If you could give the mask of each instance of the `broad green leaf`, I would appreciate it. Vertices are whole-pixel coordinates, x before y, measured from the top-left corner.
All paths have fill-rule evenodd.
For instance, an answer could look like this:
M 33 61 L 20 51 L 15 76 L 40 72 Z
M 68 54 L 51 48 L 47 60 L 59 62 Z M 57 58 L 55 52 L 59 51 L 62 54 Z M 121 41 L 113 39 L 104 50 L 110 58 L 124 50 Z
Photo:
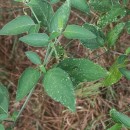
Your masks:
M 56 38 L 62 34 L 58 32 L 55 32 L 51 33 L 51 34 L 49 38 L 49 40 L 52 40 Z
M 75 107 L 75 99 L 73 87 L 72 83 L 68 74 L 63 70 L 59 68 L 52 68 L 54 69 L 50 69 L 46 74 L 44 78 L 43 83 L 45 90 L 50 97 L 59 102 L 68 108 L 72 111 L 74 112 L 76 108 Z
M 33 34 L 29 34 L 20 38 L 19 40 L 31 46 L 38 47 L 44 47 L 48 46 L 49 38 L 47 34 L 43 33 L 31 33 Z
M 123 54 L 118 57 L 116 62 L 119 64 L 123 64 L 121 65 L 124 67 L 123 65 L 125 65 L 127 57 L 127 55 Z
M 71 6 L 70 5 L 70 0 L 66 0 L 64 4 L 57 10 L 51 20 L 50 28 L 50 32 L 62 32 L 62 31 L 65 27 L 69 17 L 70 13 Z
M 19 113 L 19 111 L 14 111 L 11 116 L 11 118 L 14 120 L 12 121 L 16 121 Z
M 7 115 L 8 111 L 9 101 L 9 96 L 8 91 L 4 85 L 0 83 L 0 114 L 5 114 L 6 113 Z
M 119 0 L 89 0 L 89 3 L 90 5 L 94 10 L 99 12 L 102 13 L 108 12 L 112 7 L 114 4 L 114 6 L 117 5 L 118 6 L 119 5 L 120 6 Z
M 119 68 L 118 63 L 117 65 L 116 63 L 112 65 L 109 71 L 109 72 L 108 76 L 104 79 L 104 85 L 106 86 L 110 86 L 114 84 L 115 83 L 116 83 L 121 79 L 122 75 L 120 71 L 119 72 Z
M 2 95 L 2 93 L 0 93 L 0 99 L 2 97 L 2 101 L 0 102 L 0 112 L 2 115 L 3 113 L 8 113 L 9 99 L 6 96 Z M 3 97 L 2 96 L 3 96 Z
M 112 128 L 106 129 L 109 130 L 121 130 L 122 126 L 121 124 L 117 124 L 116 122 L 116 124 L 111 127 Z
M 40 23 L 38 24 L 36 24 L 30 28 L 28 32 L 29 34 L 34 33 L 38 33 L 40 28 Z
M 112 4 L 111 0 L 91 0 L 89 1 L 90 5 L 91 6 L 92 6 L 94 10 L 101 12 L 106 12 L 110 10 L 112 5 Z
M 82 38 L 81 43 L 88 48 L 92 49 L 91 50 L 101 47 L 105 44 L 105 39 L 104 41 L 105 37 L 103 33 L 98 27 L 88 23 L 85 23 L 83 26 L 84 28 L 90 31 L 98 37 L 91 39 L 83 39 Z
M 130 22 L 129 20 L 126 24 L 127 33 L 130 34 Z
M 98 22 L 98 26 L 102 28 L 109 24 L 113 22 L 117 22 L 118 20 L 122 18 L 126 15 L 126 11 L 125 8 L 122 7 L 118 5 L 116 6 L 112 6 L 111 10 L 107 12 L 107 13 L 100 17 Z
M 0 130 L 5 130 L 5 129 L 3 124 L 0 124 Z
M 76 8 L 77 9 L 86 13 L 90 13 L 90 10 L 86 0 L 71 0 L 71 3 L 72 7 Z
M 130 47 L 128 47 L 125 52 L 127 56 L 129 53 L 130 55 Z
M 28 16 L 26 15 L 22 15 L 24 16 L 20 16 L 11 21 L 4 26 L 0 31 L 0 35 L 15 35 L 20 34 L 26 32 L 28 32 L 30 28 L 31 27 L 35 25 L 35 24 L 32 19 Z
M 0 122 L 8 118 L 8 114 L 2 113 L 4 114 L 0 114 Z M 0 128 L 0 130 L 1 130 L 1 129 Z
M 40 22 L 41 20 L 41 24 L 44 26 L 48 27 L 49 28 L 50 21 L 53 15 L 53 10 L 51 6 L 48 2 L 49 1 L 43 0 L 29 0 L 31 1 L 27 4 L 31 9 L 32 7 L 32 9 L 37 17 Z
M 96 38 L 96 35 L 90 31 L 80 26 L 76 25 L 68 25 L 63 33 L 64 36 L 69 39 L 91 39 Z
M 123 76 L 125 76 L 129 81 L 130 79 L 130 69 L 129 71 L 126 67 L 128 61 L 127 60 L 127 55 L 123 54 L 125 55 L 120 55 L 117 60 L 118 63 L 122 65 L 119 69 L 119 70 Z
M 44 73 L 45 74 L 46 73 L 46 69 L 44 65 L 40 65 L 39 67 L 40 71 Z
M 108 43 L 108 45 L 109 47 L 114 46 L 116 42 L 119 37 L 121 32 L 122 32 L 125 25 L 125 23 L 120 23 L 116 25 L 107 35 L 106 39 Z
M 129 80 L 130 80 L 130 70 L 129 70 L 125 68 L 120 68 L 119 70 L 122 74 L 124 76 Z
M 130 128 L 130 117 L 129 117 L 126 115 L 117 111 L 118 110 L 112 109 L 110 112 L 111 117 L 116 123 L 120 123 L 124 125 L 125 127 Z
M 40 77 L 40 73 L 37 69 L 31 68 L 27 68 L 22 74 L 18 82 L 18 87 L 16 95 L 16 100 L 19 101 L 23 99 L 36 85 L 37 84 Z
M 7 89 L 1 82 L 0 85 L 0 92 L 7 97 L 9 97 L 9 94 Z
M 26 55 L 31 62 L 38 65 L 43 63 L 41 61 L 41 60 L 37 53 L 30 51 L 25 52 Z
M 105 78 L 104 83 L 105 86 L 109 86 L 112 85 L 120 80 L 122 76 L 122 73 L 119 71 L 126 66 L 126 61 L 127 55 L 120 55 L 112 66 L 111 66 L 109 71 L 109 75 Z
M 50 3 L 53 4 L 57 3 L 61 0 L 50 0 Z
M 72 80 L 75 85 L 81 82 L 89 81 L 93 81 L 98 80 L 107 76 L 107 71 L 100 66 L 101 65 L 96 64 L 93 62 L 87 59 L 79 59 L 73 58 L 69 58 L 67 59 L 66 59 L 59 63 L 58 67 L 59 67 L 64 70 L 69 74 L 72 79 Z

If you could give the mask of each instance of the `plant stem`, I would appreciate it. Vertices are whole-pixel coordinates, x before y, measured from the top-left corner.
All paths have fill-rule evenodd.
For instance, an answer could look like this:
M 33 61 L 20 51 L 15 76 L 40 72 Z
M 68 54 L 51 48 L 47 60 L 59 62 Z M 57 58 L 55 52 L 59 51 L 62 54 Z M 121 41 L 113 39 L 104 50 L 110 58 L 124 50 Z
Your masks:
M 50 42 L 48 46 L 47 50 L 43 64 L 43 65 L 47 66 L 48 62 L 50 59 L 54 50 L 56 57 L 56 58 L 59 62 L 59 59 L 58 54 L 55 48 L 55 44 L 56 44 L 60 41 L 58 40 L 62 37 L 58 36 L 60 37 L 54 40 L 56 41 L 53 43 Z
M 54 45 L 53 47 L 55 54 L 57 62 L 59 63 L 59 57 L 56 49 Z
M 39 24 L 40 22 L 37 17 L 32 8 L 29 6 L 31 11 L 36 19 Z
M 34 86 L 31 90 L 24 103 L 17 116 L 16 120 L 14 122 L 13 127 L 14 127 L 19 117 L 23 111 L 27 104 L 32 94 L 35 87 Z
M 54 50 L 53 48 L 52 48 L 45 62 L 44 63 L 45 66 L 47 66 L 48 62 L 50 59 Z
M 39 24 L 40 22 L 38 18 L 32 8 L 33 7 L 31 7 L 28 5 L 27 4 L 28 2 L 29 1 L 25 0 L 25 2 L 23 3 L 28 6 L 36 19 Z

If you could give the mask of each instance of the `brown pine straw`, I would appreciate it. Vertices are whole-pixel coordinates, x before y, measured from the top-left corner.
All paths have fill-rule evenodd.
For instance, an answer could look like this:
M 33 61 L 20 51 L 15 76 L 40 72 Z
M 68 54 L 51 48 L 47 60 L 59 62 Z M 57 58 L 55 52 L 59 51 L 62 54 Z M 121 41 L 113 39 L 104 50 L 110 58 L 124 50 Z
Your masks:
M 77 97 L 76 114 L 71 112 L 60 104 L 51 99 L 44 91 L 43 86 L 39 83 L 36 88 L 28 104 L 23 112 L 20 117 L 14 129 L 15 130 L 104 130 L 112 125 L 113 123 L 110 118 L 109 114 L 109 110 L 114 107 L 115 107 L 122 112 L 126 112 L 126 114 L 130 114 L 128 111 L 130 107 L 130 82 L 123 78 L 119 82 L 110 88 L 100 88 L 95 94 L 91 93 L 85 98 L 81 97 Z M 22 73 L 25 68 L 29 66 L 33 66 L 27 58 L 24 52 L 30 50 L 36 51 L 41 57 L 43 59 L 46 51 L 40 48 L 36 48 L 30 47 L 24 44 L 19 42 L 17 36 L 0 36 L 0 80 L 3 84 L 7 86 L 10 96 L 10 104 L 9 113 L 12 114 L 15 110 L 19 110 L 22 106 L 25 100 L 24 98 L 21 102 L 16 103 L 15 100 L 16 93 L 18 80 L 19 77 Z M 78 58 L 85 57 L 85 58 L 89 56 L 95 62 L 99 64 L 108 68 L 112 65 L 115 59 L 120 53 L 124 53 L 126 47 L 128 47 L 130 36 L 124 33 L 118 41 L 117 49 L 112 50 L 110 54 L 105 53 L 103 48 L 97 50 L 93 52 L 83 47 L 78 41 L 74 40 L 67 48 L 65 43 L 68 43 L 68 40 L 62 37 L 60 40 L 61 44 L 66 48 L 66 52 L 73 56 Z M 21 14 L 23 9 L 23 5 L 13 5 L 10 0 L 4 1 L 6 0 L 0 0 L 0 6 L 2 10 L 0 16 L 3 16 L 0 20 L 0 28 L 9 21 Z M 78 17 L 78 15 L 84 19 L 88 22 L 91 21 L 92 23 L 95 19 L 94 18 L 90 19 L 80 12 L 77 11 L 75 12 L 80 14 L 76 15 L 72 11 L 69 23 L 75 23 L 82 25 L 83 21 Z M 48 69 L 55 62 L 54 57 L 49 64 Z M 12 124 L 9 122 L 2 122 L 7 127 Z M 88 87 L 91 85 L 88 83 L 84 84 L 83 83 L 83 87 Z M 17 12 L 16 8 L 20 8 L 22 10 Z M 91 88 L 88 88 L 89 92 L 91 92 Z M 13 46 L 15 42 L 16 39 L 16 46 Z

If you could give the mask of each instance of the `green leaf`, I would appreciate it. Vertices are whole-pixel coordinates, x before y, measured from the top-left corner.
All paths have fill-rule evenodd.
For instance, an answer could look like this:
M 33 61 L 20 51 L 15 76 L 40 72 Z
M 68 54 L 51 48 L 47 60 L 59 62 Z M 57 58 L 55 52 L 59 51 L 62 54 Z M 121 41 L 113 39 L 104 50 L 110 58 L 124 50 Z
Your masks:
M 127 55 L 123 54 L 118 57 L 116 62 L 119 64 L 120 64 L 124 65 L 127 58 Z M 124 66 L 123 65 L 123 67 L 124 67 Z
M 114 63 L 116 64 L 112 65 L 109 71 L 109 75 L 104 79 L 104 85 L 106 86 L 110 86 L 117 82 L 121 79 L 122 75 L 120 71 L 119 70 L 118 64 Z
M 112 109 L 111 108 L 110 114 L 112 118 L 116 123 L 120 123 L 124 125 L 125 127 L 130 128 L 130 117 L 129 117 L 126 115 L 117 111 L 118 110 Z
M 120 23 L 116 25 L 107 35 L 106 39 L 108 43 L 108 45 L 109 47 L 114 46 L 116 42 L 119 37 L 121 32 L 122 32 L 125 25 L 125 23 Z
M 38 24 L 36 24 L 30 28 L 28 32 L 29 34 L 34 33 L 38 33 L 40 28 L 40 23 Z
M 50 3 L 53 4 L 57 3 L 61 0 L 50 0 Z
M 8 118 L 8 114 L 2 113 L 4 114 L 0 114 L 0 122 Z M 0 130 L 1 130 L 1 129 L 0 128 Z
M 35 24 L 32 19 L 28 16 L 26 15 L 22 15 L 24 16 L 20 16 L 11 21 L 4 26 L 0 31 L 0 35 L 15 35 L 20 34 L 26 32 L 28 32 L 30 28 L 31 27 L 35 25 Z
M 130 22 L 129 20 L 126 24 L 127 33 L 130 34 Z
M 37 70 L 33 68 L 27 68 L 22 74 L 18 82 L 18 87 L 16 95 L 16 100 L 19 101 L 23 99 L 36 85 L 37 84 L 40 77 L 40 72 Z
M 129 81 L 130 79 L 130 72 L 126 67 L 127 61 L 128 63 L 127 59 L 127 55 L 123 54 L 124 55 L 120 55 L 117 60 L 118 63 L 121 64 L 121 68 L 120 66 L 119 70 L 123 76 L 125 76 Z
M 80 59 L 72 58 L 68 58 L 59 63 L 58 67 L 59 67 L 64 70 L 69 74 L 72 79 L 72 80 L 75 85 L 81 82 L 89 81 L 93 81 L 98 80 L 107 76 L 107 71 L 100 66 L 101 65 L 96 64 L 91 61 L 87 59 Z
M 117 22 L 118 20 L 122 18 L 126 15 L 126 11 L 125 8 L 122 7 L 118 5 L 116 6 L 112 6 L 111 10 L 104 15 L 100 17 L 98 22 L 98 26 L 102 28 L 109 24 L 113 22 Z
M 123 74 L 121 75 L 125 76 L 129 81 L 130 79 L 130 70 L 129 70 L 125 68 L 122 68 L 118 70 Z
M 71 0 L 71 3 L 72 7 L 76 8 L 77 9 L 86 13 L 90 13 L 90 10 L 88 5 L 86 1 L 87 0 Z
M 11 118 L 14 120 L 12 121 L 16 121 L 19 114 L 19 111 L 14 111 L 11 116 Z
M 96 35 L 90 31 L 80 26 L 76 25 L 68 25 L 63 33 L 64 36 L 69 39 L 91 39 L 96 38 Z
M 31 62 L 38 65 L 42 64 L 41 60 L 37 53 L 30 51 L 28 51 L 24 53 L 26 54 L 26 55 Z
M 0 83 L 0 114 L 5 114 L 6 113 L 7 115 L 8 111 L 9 101 L 9 96 L 8 91 L 4 85 Z
M 104 41 L 105 37 L 103 33 L 98 27 L 88 23 L 85 23 L 83 26 L 84 28 L 90 31 L 98 37 L 91 39 L 82 39 L 81 42 L 84 46 L 91 49 L 91 50 L 101 47 L 105 44 L 105 39 Z
M 0 85 L 0 92 L 8 98 L 9 96 L 9 94 L 7 89 L 1 82 Z
M 51 20 L 50 28 L 50 32 L 61 32 L 65 27 L 69 17 L 70 13 L 70 8 L 71 10 L 70 5 L 70 0 L 66 0 L 66 1 L 55 13 Z
M 41 20 L 41 24 L 44 26 L 48 27 L 49 28 L 50 21 L 53 15 L 53 11 L 52 6 L 47 2 L 49 1 L 41 0 L 29 0 L 31 1 L 27 4 L 31 9 L 32 7 L 32 9 L 37 17 L 40 22 Z
M 116 122 L 116 124 L 111 127 L 112 128 L 106 129 L 109 130 L 121 130 L 122 126 L 121 124 L 117 124 Z
M 127 56 L 129 53 L 130 55 L 130 47 L 128 47 L 125 52 Z
M 46 69 L 44 65 L 40 65 L 39 67 L 40 71 L 44 73 L 45 74 L 46 73 Z
M 44 47 L 48 46 L 49 38 L 47 34 L 43 33 L 31 33 L 33 34 L 29 34 L 20 38 L 19 40 L 31 46 L 38 47 Z
M 89 2 L 91 7 L 92 6 L 95 11 L 103 12 L 107 12 L 108 11 L 111 9 L 112 4 L 111 0 L 90 0 Z
M 75 101 L 76 103 L 74 93 L 73 86 L 68 74 L 63 70 L 59 68 L 52 68 L 54 69 L 50 69 L 46 74 L 44 78 L 43 84 L 45 89 L 45 90 L 50 97 L 59 102 L 68 108 L 72 111 L 74 112 L 76 108 L 75 107 Z
M 4 126 L 2 125 L 4 124 L 0 124 L 0 130 L 5 130 Z
M 122 73 L 119 71 L 126 66 L 126 61 L 127 55 L 120 55 L 112 66 L 111 66 L 109 71 L 109 75 L 105 78 L 104 83 L 105 86 L 109 86 L 112 85 L 120 80 L 122 76 Z
M 49 38 L 49 40 L 52 40 L 56 38 L 62 34 L 58 32 L 55 32 L 51 33 L 51 34 Z

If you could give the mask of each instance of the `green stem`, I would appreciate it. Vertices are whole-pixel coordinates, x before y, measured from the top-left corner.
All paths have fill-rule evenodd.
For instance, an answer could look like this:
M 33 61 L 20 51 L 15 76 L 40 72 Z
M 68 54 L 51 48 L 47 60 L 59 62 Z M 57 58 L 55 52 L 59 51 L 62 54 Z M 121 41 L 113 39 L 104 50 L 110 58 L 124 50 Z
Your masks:
M 11 58 L 13 58 L 14 54 L 16 49 L 15 49 L 18 42 L 18 37 L 15 37 L 12 50 L 11 53 Z
M 40 22 L 37 17 L 35 13 L 31 7 L 29 6 L 30 9 L 36 19 L 39 24 Z
M 19 117 L 23 111 L 27 104 L 32 94 L 35 87 L 33 88 L 32 88 L 24 103 L 17 116 L 16 120 L 14 122 L 13 127 L 14 127 Z
M 32 8 L 33 7 L 31 7 L 27 4 L 28 2 L 29 1 L 25 0 L 24 4 L 28 6 L 33 14 L 38 23 L 42 22 L 40 21 L 39 20 Z
M 54 47 L 53 48 L 51 43 L 48 45 L 47 52 L 45 57 L 43 65 L 47 65 L 48 64 L 48 62 L 50 59 L 54 50 Z M 14 121 L 14 124 L 13 124 L 12 128 L 14 127 L 20 115 L 21 115 L 22 112 L 22 113 L 25 107 L 25 108 L 33 92 L 34 89 L 35 87 L 31 89 L 31 91 L 30 92 L 29 95 L 27 97 L 21 109 L 20 110 L 15 121 Z M 53 43 L 53 45 L 56 44 L 58 42 L 58 39 L 57 40 L 55 40 L 55 42 Z M 51 50 L 50 49 L 51 49 Z M 57 52 L 56 52 L 57 53 Z M 57 55 L 58 55 L 58 54 Z
M 47 66 L 48 62 L 50 59 L 54 50 L 56 57 L 57 60 L 59 60 L 58 54 L 55 48 L 55 44 L 57 44 L 59 42 L 60 36 L 57 40 L 56 38 L 54 43 L 49 43 L 47 50 L 47 53 L 46 53 L 43 65 Z
M 54 48 L 52 48 L 45 62 L 44 63 L 44 64 L 46 67 L 51 57 L 54 50 L 52 49 Z
M 56 49 L 54 45 L 53 47 L 53 51 L 54 50 L 57 62 L 59 62 L 59 57 Z

